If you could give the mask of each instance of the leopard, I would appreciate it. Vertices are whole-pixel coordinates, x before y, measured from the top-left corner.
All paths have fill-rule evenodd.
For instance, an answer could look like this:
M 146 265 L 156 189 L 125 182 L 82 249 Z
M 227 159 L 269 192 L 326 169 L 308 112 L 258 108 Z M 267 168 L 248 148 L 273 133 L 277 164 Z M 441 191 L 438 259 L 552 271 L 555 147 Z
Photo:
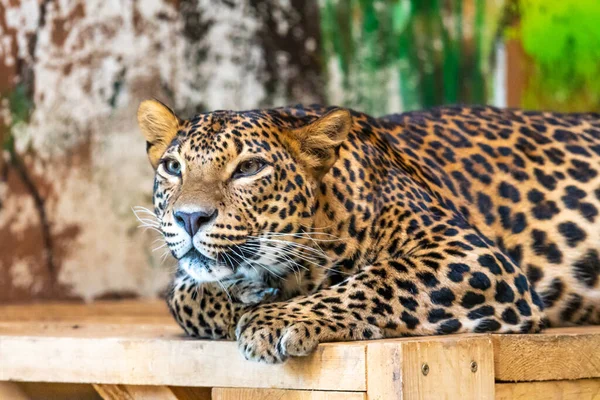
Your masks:
M 600 113 L 562 113 L 487 106 L 445 106 L 376 117 L 341 106 L 301 105 L 245 111 L 217 110 L 182 119 L 158 100 L 145 100 L 138 109 L 138 121 L 155 174 L 153 196 L 154 213 L 161 233 L 178 266 L 166 298 L 173 316 L 187 334 L 198 339 L 235 340 L 245 359 L 272 364 L 311 354 L 319 343 L 466 333 L 536 333 L 551 327 L 600 323 L 600 238 L 596 222 L 600 200 Z

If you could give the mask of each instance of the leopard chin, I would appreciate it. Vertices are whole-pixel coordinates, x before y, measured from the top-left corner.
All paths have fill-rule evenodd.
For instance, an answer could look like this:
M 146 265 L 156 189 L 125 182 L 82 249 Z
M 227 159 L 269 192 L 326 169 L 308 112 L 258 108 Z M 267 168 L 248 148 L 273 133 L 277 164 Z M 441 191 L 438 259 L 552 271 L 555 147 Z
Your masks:
M 179 260 L 179 268 L 197 283 L 218 282 L 232 277 L 236 274 L 233 268 L 222 263 L 218 263 L 202 254 L 194 249 L 191 250 Z

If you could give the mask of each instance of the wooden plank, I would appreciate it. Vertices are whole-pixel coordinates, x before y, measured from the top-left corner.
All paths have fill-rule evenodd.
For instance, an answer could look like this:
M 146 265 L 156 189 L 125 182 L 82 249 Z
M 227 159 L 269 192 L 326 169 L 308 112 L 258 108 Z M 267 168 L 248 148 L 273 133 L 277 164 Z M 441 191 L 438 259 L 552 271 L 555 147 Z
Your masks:
M 401 343 L 382 341 L 369 344 L 367 348 L 367 395 L 369 400 L 399 399 L 401 395 L 403 387 L 402 372 L 402 357 L 403 355 Z
M 313 355 L 306 357 L 294 359 L 282 365 L 267 365 L 245 361 L 240 354 L 235 343 L 220 341 L 202 341 L 183 337 L 178 329 L 171 331 L 161 326 L 115 326 L 85 325 L 72 330 L 68 326 L 52 325 L 46 331 L 33 334 L 26 323 L 20 329 L 0 323 L 0 380 L 88 383 L 147 385 L 254 387 L 331 390 L 364 391 L 366 387 L 365 368 L 365 343 L 322 344 Z
M 568 381 L 566 380 L 539 382 L 505 383 L 496 384 L 496 400 L 600 400 L 600 379 L 584 379 Z
M 494 399 L 493 347 L 490 338 L 486 336 L 446 336 L 437 338 L 403 339 L 399 340 L 374 342 L 367 347 L 367 393 L 369 400 L 381 400 L 398 398 L 403 400 L 424 399 Z
M 212 392 L 212 399 L 215 400 L 365 400 L 367 395 L 363 392 L 350 392 L 328 391 L 313 391 L 291 390 L 263 389 L 235 388 L 214 388 Z
M 590 326 L 588 327 L 553 329 L 534 335 L 493 335 L 495 362 L 495 375 L 497 380 L 510 382 L 523 381 L 568 380 L 590 378 L 600 378 L 600 326 Z
M 122 385 L 114 385 L 98 384 L 94 384 L 93 387 L 102 398 L 104 400 L 135 400 L 128 392 L 126 388 Z
M 186 390 L 186 388 L 178 388 L 174 390 L 170 387 L 162 386 L 136 385 L 119 385 L 93 384 L 94 387 L 104 400 L 210 400 L 210 390 Z
M 163 386 L 134 385 L 125 385 L 126 390 L 131 396 L 135 400 L 178 400 L 175 394 L 171 391 L 169 387 Z
M 161 323 L 171 324 L 173 320 L 164 301 L 160 300 L 124 300 L 120 301 L 101 301 L 90 303 L 39 303 L 12 305 L 4 305 L 0 307 L 0 322 L 21 322 L 32 321 L 39 322 L 92 323 Z
M 385 346 L 408 342 L 414 343 L 468 340 L 472 338 L 491 338 L 494 347 L 496 379 L 500 381 L 537 381 L 600 378 L 600 326 L 550 329 L 539 335 L 459 335 L 444 337 L 389 339 L 383 341 L 323 344 L 312 357 L 295 359 L 284 365 L 272 366 L 249 363 L 241 358 L 234 343 L 199 341 L 184 337 L 181 330 L 170 317 L 162 301 L 126 301 L 122 302 L 101 302 L 90 305 L 74 304 L 0 306 L 0 380 L 120 384 L 138 384 L 196 386 L 261 387 L 266 388 L 365 391 L 367 387 L 367 345 L 371 359 L 382 359 L 380 382 L 386 382 L 384 375 L 388 373 L 390 385 L 401 385 L 407 382 L 394 380 L 394 372 L 404 371 L 406 356 Z M 372 373 L 369 378 L 375 386 L 377 375 Z M 393 386 L 385 390 L 396 392 L 397 388 Z
M 30 399 L 41 400 L 102 400 L 101 396 L 96 391 L 91 384 L 52 383 L 28 382 L 13 383 L 18 386 L 22 391 L 28 395 Z M 0 394 L 0 399 L 13 399 L 13 397 L 4 397 Z
M 487 337 L 458 338 L 446 337 L 433 341 L 409 341 L 403 347 L 403 399 L 408 400 L 417 399 L 422 400 L 436 398 L 473 399 L 494 400 L 494 381 L 493 348 L 491 340 Z M 428 365 L 428 374 L 424 374 L 422 369 Z
M 186 387 L 170 386 L 170 390 L 174 393 L 178 400 L 211 400 L 211 388 L 193 387 Z
M 30 400 L 31 398 L 21 389 L 17 383 L 9 382 L 0 382 L 0 399 L 23 400 Z
M 159 339 L 168 338 L 175 340 L 185 339 L 186 337 L 184 333 L 180 327 L 173 323 L 165 324 L 144 324 L 140 323 L 131 325 L 116 323 L 82 323 L 74 324 L 70 322 L 56 322 L 52 323 L 42 322 L 29 322 L 25 324 L 12 322 L 0 322 L 0 339 L 4 337 L 37 337 L 41 339 L 64 338 L 92 338 L 97 339 L 108 338 L 135 338 L 140 339 L 144 338 L 148 339 L 155 338 Z

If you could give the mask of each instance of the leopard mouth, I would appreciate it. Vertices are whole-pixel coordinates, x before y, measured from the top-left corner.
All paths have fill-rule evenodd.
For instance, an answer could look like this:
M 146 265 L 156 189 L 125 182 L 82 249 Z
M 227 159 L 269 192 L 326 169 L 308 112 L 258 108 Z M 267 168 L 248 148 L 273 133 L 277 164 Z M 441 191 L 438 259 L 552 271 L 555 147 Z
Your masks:
M 197 282 L 212 282 L 227 278 L 235 274 L 235 269 L 222 263 L 219 263 L 212 259 L 202 254 L 195 249 L 192 249 L 179 260 L 179 268 Z
M 216 264 L 215 260 L 212 259 L 206 256 L 193 247 L 183 256 L 182 256 L 180 260 L 189 260 L 187 261 L 195 264 L 208 266 Z
M 255 260 L 260 259 L 259 243 L 253 240 L 249 240 L 243 244 L 238 245 L 234 245 L 217 255 L 216 259 L 207 256 L 195 248 L 190 249 L 186 254 L 179 259 L 179 269 L 183 271 L 197 282 L 210 282 L 233 278 L 240 276 L 250 276 L 255 277 L 260 274 L 261 264 L 256 264 Z

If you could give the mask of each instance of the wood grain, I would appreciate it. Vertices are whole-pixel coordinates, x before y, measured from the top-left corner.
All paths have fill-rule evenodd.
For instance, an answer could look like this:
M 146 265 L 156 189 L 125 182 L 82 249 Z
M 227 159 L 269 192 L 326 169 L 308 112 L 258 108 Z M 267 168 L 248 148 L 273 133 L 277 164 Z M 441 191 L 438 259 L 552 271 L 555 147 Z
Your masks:
M 266 365 L 247 362 L 240 355 L 234 342 L 203 341 L 187 338 L 172 320 L 162 302 L 125 301 L 96 303 L 92 305 L 68 304 L 0 306 L 0 381 L 93 383 L 108 385 L 147 385 L 284 389 L 359 392 L 369 391 L 369 398 L 386 398 L 401 393 L 404 398 L 415 398 L 461 384 L 484 397 L 490 394 L 490 370 L 500 383 L 600 378 L 600 327 L 550 329 L 538 335 L 459 335 L 323 344 L 310 357 L 293 359 L 284 365 Z M 471 375 L 465 372 L 464 363 L 478 357 L 478 373 Z M 419 375 L 421 366 L 426 361 L 431 369 L 427 376 Z M 583 381 L 588 391 L 593 389 L 593 381 Z M 493 354 L 494 368 L 488 367 Z M 501 385 L 502 390 L 517 390 Z M 491 339 L 493 352 L 487 346 Z
M 19 382 L 14 384 L 18 386 L 31 400 L 101 400 L 101 396 L 96 391 L 91 384 L 52 383 L 30 382 Z M 4 397 L 0 394 L 0 399 L 13 399 L 13 397 Z
M 196 388 L 174 387 L 160 386 L 138 385 L 121 385 L 99 384 L 93 384 L 94 387 L 104 400 L 211 400 L 211 392 L 209 388 Z
M 211 388 L 193 387 L 184 387 L 170 386 L 170 390 L 174 393 L 178 400 L 211 400 Z
M 492 344 L 490 338 L 485 336 L 473 337 L 450 336 L 436 338 L 436 340 L 412 339 L 390 340 L 375 342 L 369 345 L 367 351 L 367 392 L 369 400 L 401 399 L 405 400 L 444 399 L 494 399 L 494 384 Z M 477 363 L 477 370 L 472 372 L 471 362 Z M 426 365 L 426 374 L 423 372 Z
M 540 382 L 506 383 L 496 384 L 496 400 L 600 400 L 600 379 L 583 379 L 569 381 L 565 380 Z
M 215 400 L 365 400 L 367 395 L 363 392 L 347 392 L 325 391 L 312 391 L 290 390 L 264 389 L 232 388 L 214 388 L 212 392 L 212 399 Z
M 97 393 L 101 396 L 103 400 L 135 400 L 128 392 L 124 385 L 119 385 L 94 384 L 93 386 Z
M 177 396 L 171 391 L 169 387 L 163 386 L 134 385 L 133 385 L 124 385 L 127 391 L 134 400 L 178 400 Z
M 135 324 L 139 323 L 148 324 L 175 324 L 164 300 L 123 300 L 119 301 L 99 301 L 91 303 L 70 303 L 58 302 L 9 305 L 0 306 L 0 322 L 60 322 L 76 324 L 83 323 L 126 323 Z
M 76 330 L 65 324 L 49 324 L 47 330 L 33 332 L 30 324 L 11 324 L 3 323 L 0 327 L 0 359 L 2 363 L 0 370 L 0 380 L 12 380 L 46 382 L 100 383 L 107 384 L 196 386 L 257 387 L 303 389 L 362 391 L 366 388 L 365 367 L 365 343 L 323 344 L 309 357 L 293 359 L 283 365 L 265 365 L 246 361 L 240 354 L 235 343 L 220 341 L 202 341 L 183 337 L 177 327 L 154 325 L 81 325 Z
M 27 395 L 27 393 L 22 390 L 17 383 L 9 382 L 0 382 L 0 399 L 23 400 L 28 400 L 32 399 Z
M 538 335 L 493 335 L 495 362 L 495 375 L 497 380 L 510 382 L 521 381 L 569 380 L 600 377 L 600 326 L 592 326 L 588 327 L 550 329 Z
M 367 392 L 369 400 L 380 400 L 401 398 L 403 381 L 402 378 L 402 346 L 392 343 L 371 343 L 367 349 Z

